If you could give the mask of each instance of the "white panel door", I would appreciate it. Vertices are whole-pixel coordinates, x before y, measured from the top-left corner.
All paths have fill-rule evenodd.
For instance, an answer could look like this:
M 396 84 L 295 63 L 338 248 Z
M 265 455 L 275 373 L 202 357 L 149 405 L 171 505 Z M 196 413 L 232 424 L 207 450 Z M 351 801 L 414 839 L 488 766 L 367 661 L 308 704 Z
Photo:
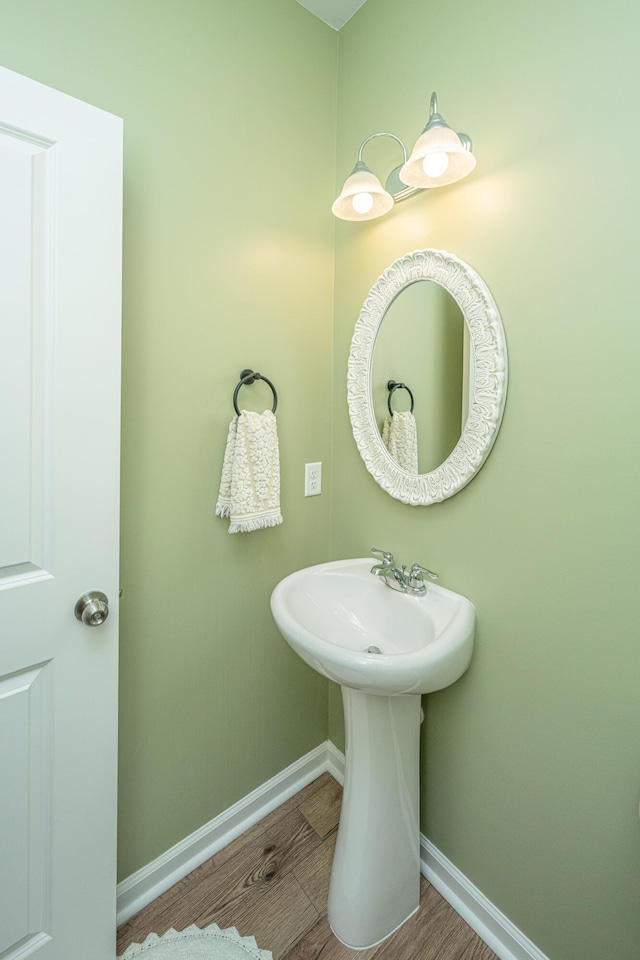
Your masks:
M 113 960 L 115 953 L 115 902 L 118 580 L 118 517 L 122 167 L 122 123 L 118 118 L 0 67 L 0 960 L 19 960 L 30 955 L 41 960 Z M 107 595 L 110 614 L 101 625 L 86 626 L 73 615 L 77 599 L 94 589 Z

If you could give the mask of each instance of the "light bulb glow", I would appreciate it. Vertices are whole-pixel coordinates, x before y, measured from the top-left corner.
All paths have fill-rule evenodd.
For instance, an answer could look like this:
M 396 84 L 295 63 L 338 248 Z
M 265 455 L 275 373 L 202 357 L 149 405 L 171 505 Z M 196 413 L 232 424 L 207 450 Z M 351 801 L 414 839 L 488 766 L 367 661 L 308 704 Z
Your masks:
M 426 175 L 433 178 L 441 176 L 447 169 L 449 165 L 448 155 L 444 152 L 438 152 L 426 155 L 423 161 L 423 168 Z
M 373 206 L 373 198 L 371 194 L 367 192 L 362 192 L 354 195 L 352 199 L 352 205 L 355 211 L 359 214 L 364 214 L 369 212 Z

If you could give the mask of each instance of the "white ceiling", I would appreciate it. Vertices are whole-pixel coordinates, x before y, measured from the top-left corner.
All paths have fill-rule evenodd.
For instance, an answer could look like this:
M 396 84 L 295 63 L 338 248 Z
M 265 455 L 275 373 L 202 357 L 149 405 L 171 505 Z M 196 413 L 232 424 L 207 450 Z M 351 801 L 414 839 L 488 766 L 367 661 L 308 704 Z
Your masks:
M 367 0 L 298 0 L 298 2 L 313 14 L 336 30 L 339 30 L 355 13 Z

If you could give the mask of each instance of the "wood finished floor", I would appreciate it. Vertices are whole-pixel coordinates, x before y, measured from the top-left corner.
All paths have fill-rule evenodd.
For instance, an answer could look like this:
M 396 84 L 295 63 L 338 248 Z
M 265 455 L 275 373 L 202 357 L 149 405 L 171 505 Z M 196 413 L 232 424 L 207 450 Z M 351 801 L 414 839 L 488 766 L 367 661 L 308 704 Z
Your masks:
M 131 942 L 142 942 L 151 931 L 161 935 L 171 927 L 180 930 L 194 923 L 201 928 L 215 922 L 222 928 L 235 926 L 242 936 L 254 936 L 260 948 L 272 951 L 274 960 L 444 960 L 497 960 L 496 956 L 426 880 L 421 878 L 421 909 L 382 945 L 357 952 L 343 946 L 332 934 L 326 916 L 327 895 L 342 794 L 339 784 L 328 774 L 324 774 L 118 928 L 117 951 L 119 957 Z

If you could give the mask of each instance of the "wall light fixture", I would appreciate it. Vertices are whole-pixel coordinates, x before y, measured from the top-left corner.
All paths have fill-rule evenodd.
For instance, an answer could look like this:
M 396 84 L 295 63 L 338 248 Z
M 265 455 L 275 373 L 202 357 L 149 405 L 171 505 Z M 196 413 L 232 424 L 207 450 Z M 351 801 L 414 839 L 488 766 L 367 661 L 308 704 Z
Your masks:
M 374 133 L 365 139 L 360 146 L 357 162 L 331 209 L 335 216 L 344 220 L 359 221 L 377 218 L 391 210 L 395 203 L 415 195 L 426 189 L 447 185 L 463 178 L 473 171 L 477 160 L 471 151 L 472 141 L 466 134 L 454 132 L 438 112 L 437 97 L 435 91 L 431 97 L 429 119 L 423 132 L 416 142 L 408 159 L 404 142 L 394 134 L 383 132 Z M 390 137 L 399 143 L 403 152 L 404 162 L 391 171 L 384 186 L 362 160 L 363 149 L 368 142 L 376 137 Z

